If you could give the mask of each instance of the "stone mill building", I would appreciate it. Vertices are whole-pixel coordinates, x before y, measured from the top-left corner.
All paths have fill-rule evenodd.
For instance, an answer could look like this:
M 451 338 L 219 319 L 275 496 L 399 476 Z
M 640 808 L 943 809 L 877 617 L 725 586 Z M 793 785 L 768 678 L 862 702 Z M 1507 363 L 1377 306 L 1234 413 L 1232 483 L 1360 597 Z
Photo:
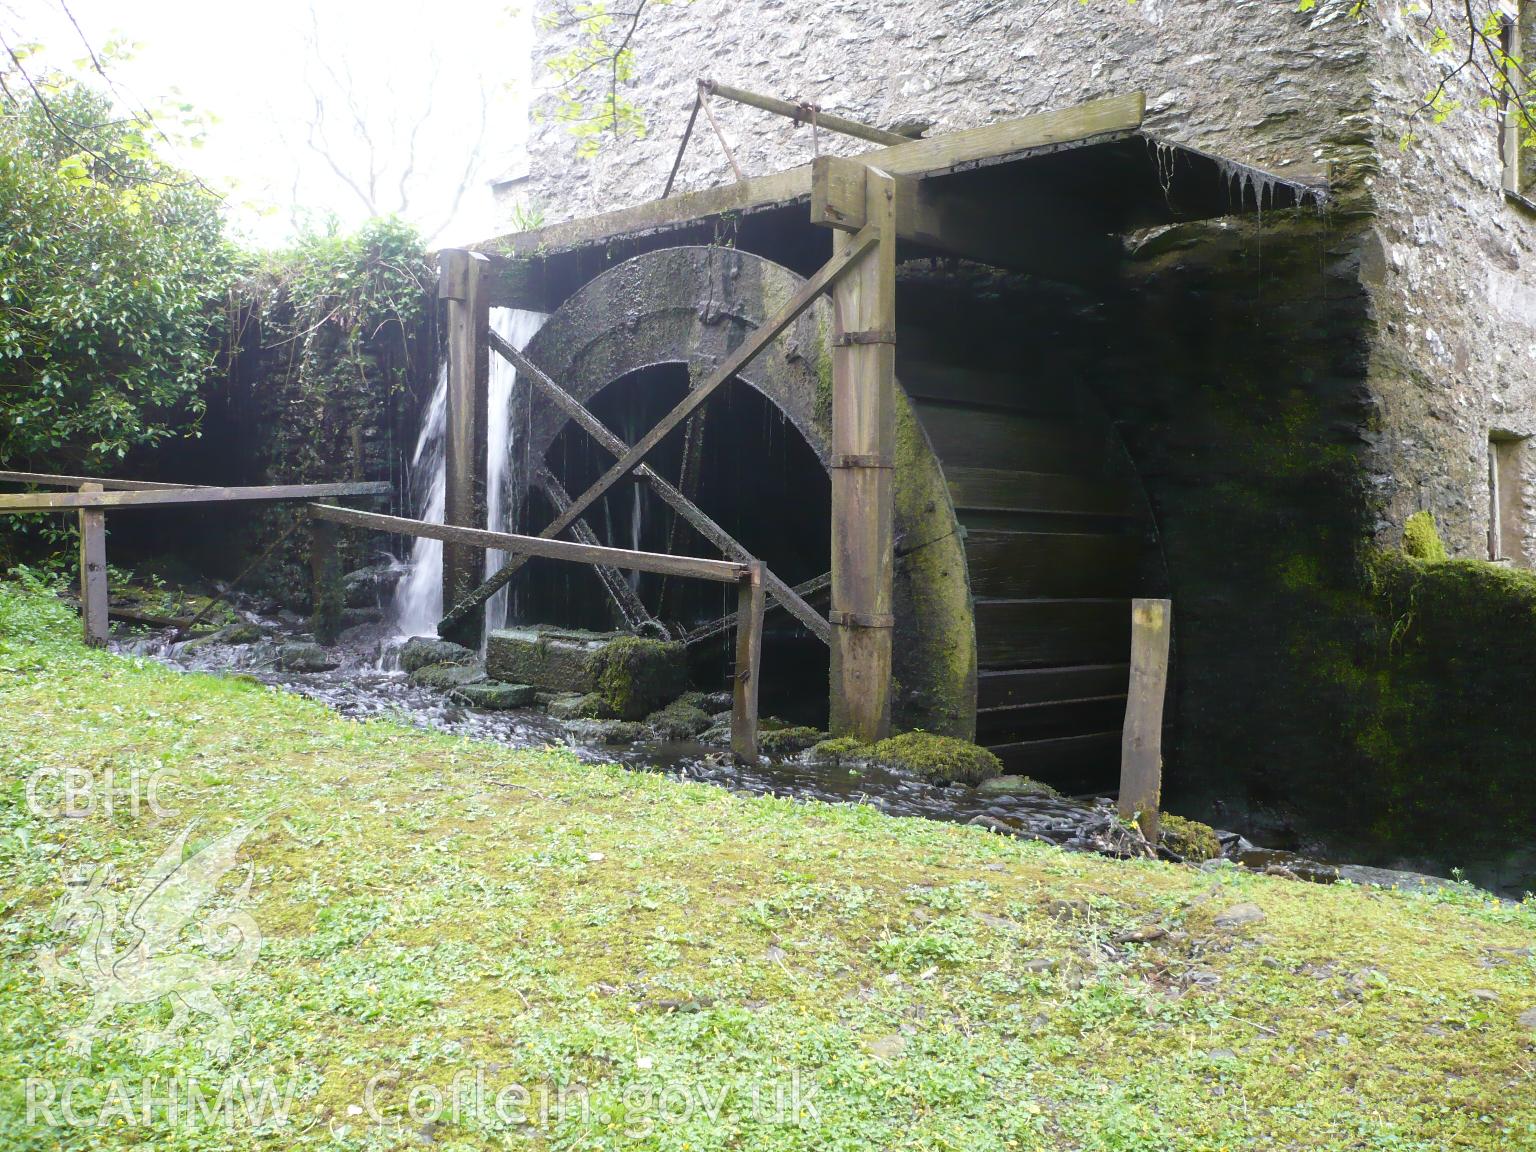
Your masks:
M 1451 81 L 1460 109 L 1439 120 L 1419 107 L 1448 69 L 1407 4 L 1277 0 L 836 3 L 696 1 L 643 8 L 622 93 L 646 127 L 589 145 L 572 133 L 548 84 L 535 103 L 526 178 L 501 186 L 540 227 L 486 241 L 491 303 L 549 314 L 526 353 L 629 443 L 637 441 L 833 255 L 835 234 L 809 172 L 842 172 L 826 158 L 881 153 L 916 180 L 926 225 L 901 230 L 895 277 L 894 558 L 891 724 L 972 735 L 1017 770 L 1078 790 L 1112 779 L 1125 696 L 1128 597 L 1171 599 L 1174 644 L 1164 743 L 1167 791 L 1187 812 L 1308 846 L 1345 836 L 1385 861 L 1452 861 L 1510 876 L 1536 816 L 1536 580 L 1536 314 L 1536 162 L 1509 115 Z M 826 390 L 830 304 L 807 309 L 727 390 L 657 449 L 651 463 L 825 613 L 837 469 L 878 464 L 832 444 Z M 548 525 L 561 506 L 541 477 L 578 493 L 609 465 L 556 408 L 528 399 L 512 468 L 525 530 Z M 778 613 L 762 659 L 764 710 L 826 709 L 827 647 L 790 613 Z M 697 549 L 635 483 L 589 522 L 608 542 L 658 551 Z M 515 592 L 524 611 L 571 624 L 606 625 L 602 599 L 536 576 Z M 667 189 L 701 78 L 808 105 L 798 121 L 727 99 L 710 99 Z M 645 578 L 635 590 L 654 612 L 698 620 L 721 615 L 720 596 Z M 541 4 L 535 69 L 570 52 L 583 32 L 563 6 Z M 995 147 L 978 130 L 1056 113 L 1077 119 Z M 814 121 L 835 114 L 935 147 L 853 140 Z M 1536 45 L 1536 4 L 1508 1 L 1508 45 Z

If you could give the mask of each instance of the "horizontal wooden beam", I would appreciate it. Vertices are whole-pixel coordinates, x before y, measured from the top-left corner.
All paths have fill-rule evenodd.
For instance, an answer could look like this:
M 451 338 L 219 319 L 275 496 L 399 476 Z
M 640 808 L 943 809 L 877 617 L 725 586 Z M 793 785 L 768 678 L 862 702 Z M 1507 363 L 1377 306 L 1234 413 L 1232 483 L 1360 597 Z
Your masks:
M 452 542 L 527 556 L 595 565 L 602 564 L 620 569 L 732 583 L 749 577 L 750 565 L 710 559 L 652 553 L 435 523 L 320 504 L 309 506 L 309 515 L 348 526 Z
M 824 111 L 814 105 L 806 103 L 799 104 L 719 83 L 713 80 L 703 79 L 699 83 L 703 92 L 789 118 L 797 123 L 804 123 L 845 135 L 884 145 L 902 144 L 915 137 L 885 130 Z
M 1114 269 L 1122 249 L 1116 237 L 1085 220 L 1074 219 L 1074 208 L 1065 202 L 1054 209 L 1043 227 L 1016 227 L 1020 209 L 1005 197 L 955 190 L 912 176 L 894 176 L 897 235 L 901 240 L 997 267 L 1031 272 L 1052 279 L 1071 281 L 1104 278 Z M 863 157 L 822 156 L 813 161 L 812 223 L 853 232 L 865 226 L 865 174 L 874 169 Z
M 1022 157 L 1035 150 L 1126 136 L 1142 128 L 1146 99 L 1140 92 L 975 128 L 902 143 L 860 154 L 859 161 L 896 176 L 926 177 Z M 538 257 L 600 244 L 616 238 L 647 235 L 726 213 L 749 213 L 809 200 L 812 193 L 812 165 L 805 165 L 785 171 L 521 233 L 512 234 L 478 245 L 477 249 L 510 257 Z
M 0 513 L 52 512 L 89 508 L 125 509 L 130 508 L 258 501 L 306 500 L 320 497 L 389 495 L 393 489 L 388 482 L 348 482 L 338 483 L 237 487 L 195 487 L 167 489 L 87 492 L 22 493 L 0 495 Z
M 91 476 L 65 475 L 12 471 L 0 471 L 0 483 L 28 484 L 77 489 L 83 484 L 98 484 L 108 490 L 128 490 L 132 491 L 191 488 L 196 486 L 174 483 L 125 480 L 118 480 Z

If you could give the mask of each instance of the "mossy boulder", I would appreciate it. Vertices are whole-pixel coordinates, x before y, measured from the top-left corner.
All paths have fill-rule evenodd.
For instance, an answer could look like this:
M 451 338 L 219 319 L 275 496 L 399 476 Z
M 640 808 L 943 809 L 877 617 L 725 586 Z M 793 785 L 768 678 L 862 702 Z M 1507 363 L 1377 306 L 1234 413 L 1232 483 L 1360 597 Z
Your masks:
M 485 671 L 477 665 L 469 664 L 433 664 L 422 667 L 411 673 L 409 679 L 416 686 L 442 691 L 450 691 L 486 680 Z
M 758 738 L 759 753 L 770 757 L 781 758 L 798 754 L 822 742 L 827 734 L 811 727 L 789 725 L 771 718 L 760 723 Z
M 564 721 L 587 719 L 609 720 L 618 718 L 616 713 L 600 694 L 591 692 L 581 694 L 571 693 L 558 694 L 546 704 L 546 712 L 553 719 Z
M 984 797 L 1031 796 L 1059 797 L 1060 793 L 1050 786 L 1026 776 L 1018 775 L 1003 775 L 984 780 L 977 786 L 977 795 Z
M 572 738 L 581 743 L 609 746 L 631 744 L 643 739 L 646 734 L 644 727 L 641 723 L 618 720 L 581 719 L 566 723 L 565 730 Z
M 457 702 L 472 707 L 488 710 L 505 710 L 528 707 L 534 703 L 535 689 L 529 685 L 510 684 L 494 681 L 468 683 L 453 690 L 450 697 Z
M 915 730 L 880 741 L 870 748 L 869 759 L 917 775 L 930 782 L 940 784 L 960 783 L 975 786 L 1002 774 L 1002 765 L 996 756 L 986 749 L 963 740 Z
M 870 746 L 854 737 L 844 736 L 821 741 L 808 750 L 807 759 L 812 763 L 836 766 L 859 763 L 870 759 Z
M 1412 558 L 1429 562 L 1445 561 L 1450 557 L 1439 534 L 1433 514 L 1425 509 L 1408 516 L 1404 526 L 1403 552 Z
M 277 665 L 279 669 L 287 672 L 310 673 L 330 671 L 338 667 L 341 661 L 328 653 L 319 643 L 309 642 L 295 642 L 281 645 L 277 651 Z
M 711 716 L 685 696 L 650 714 L 645 721 L 647 727 L 659 738 L 670 740 L 685 740 L 696 736 L 711 726 Z
M 487 671 L 494 679 L 531 685 L 549 691 L 600 695 L 615 715 L 626 720 L 639 720 L 681 694 L 687 688 L 683 645 L 619 633 L 596 633 L 539 626 L 493 631 L 487 641 Z
M 401 649 L 399 655 L 399 667 L 407 673 L 414 673 L 423 668 L 435 665 L 464 665 L 476 663 L 477 654 L 463 645 L 431 637 L 411 637 Z
M 1163 813 L 1160 817 L 1159 843 L 1161 847 L 1189 862 L 1201 862 L 1221 856 L 1221 845 L 1213 827 L 1169 813 Z
M 397 564 L 378 564 L 350 571 L 343 579 L 344 604 L 350 608 L 382 607 L 388 601 L 407 569 Z

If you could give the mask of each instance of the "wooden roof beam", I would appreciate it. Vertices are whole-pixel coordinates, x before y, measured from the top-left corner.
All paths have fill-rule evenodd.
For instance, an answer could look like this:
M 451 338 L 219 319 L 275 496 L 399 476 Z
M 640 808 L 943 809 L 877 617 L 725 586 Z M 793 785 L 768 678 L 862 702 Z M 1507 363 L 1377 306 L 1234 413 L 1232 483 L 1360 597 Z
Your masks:
M 859 154 L 859 162 L 896 176 L 928 177 L 1017 159 L 1035 151 L 1121 138 L 1139 131 L 1144 120 L 1145 98 L 1140 92 L 975 128 L 897 144 Z M 813 164 L 772 174 L 506 236 L 475 246 L 476 250 L 511 258 L 535 258 L 597 245 L 616 239 L 649 235 L 729 213 L 749 213 L 811 200 L 813 185 Z

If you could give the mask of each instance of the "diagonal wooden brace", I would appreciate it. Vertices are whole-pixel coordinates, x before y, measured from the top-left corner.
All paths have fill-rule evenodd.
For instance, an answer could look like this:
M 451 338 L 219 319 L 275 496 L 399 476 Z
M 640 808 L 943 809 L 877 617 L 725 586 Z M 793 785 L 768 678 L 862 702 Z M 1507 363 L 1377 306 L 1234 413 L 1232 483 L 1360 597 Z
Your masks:
M 854 235 L 827 263 L 807 280 L 785 307 L 753 332 L 702 385 L 694 389 L 645 436 L 632 447 L 620 450 L 617 462 L 540 534 L 547 539 L 558 535 L 624 475 L 642 468 L 645 457 L 729 378 L 746 365 L 859 260 L 876 243 L 878 231 L 868 227 Z M 458 603 L 442 619 L 438 629 L 452 626 L 505 585 L 527 560 L 519 555 Z M 768 591 L 825 643 L 830 643 L 830 630 L 825 620 L 778 578 L 765 574 Z M 723 541 L 728 541 L 736 550 L 741 548 L 715 524 L 718 539 L 695 518 L 714 524 L 670 485 L 666 485 L 682 504 L 676 504 L 655 484 L 661 477 L 642 476 L 655 490 L 728 556 L 733 554 Z M 490 345 L 522 370 L 532 369 L 530 376 L 548 391 L 554 383 L 502 339 L 493 338 Z M 592 435 L 605 439 L 572 410 L 566 412 Z M 587 411 L 565 393 L 566 399 L 582 412 Z M 604 429 L 608 439 L 623 444 Z
M 607 565 L 595 565 L 594 570 L 617 609 L 620 618 L 630 630 L 644 627 L 655 630 L 664 637 L 668 635 L 667 630 L 645 607 L 626 578 L 614 567 Z M 557 477 L 545 466 L 539 469 L 534 480 L 558 513 L 569 505 L 569 495 Z M 579 519 L 571 525 L 571 535 L 580 543 L 598 546 L 599 542 L 585 519 Z

